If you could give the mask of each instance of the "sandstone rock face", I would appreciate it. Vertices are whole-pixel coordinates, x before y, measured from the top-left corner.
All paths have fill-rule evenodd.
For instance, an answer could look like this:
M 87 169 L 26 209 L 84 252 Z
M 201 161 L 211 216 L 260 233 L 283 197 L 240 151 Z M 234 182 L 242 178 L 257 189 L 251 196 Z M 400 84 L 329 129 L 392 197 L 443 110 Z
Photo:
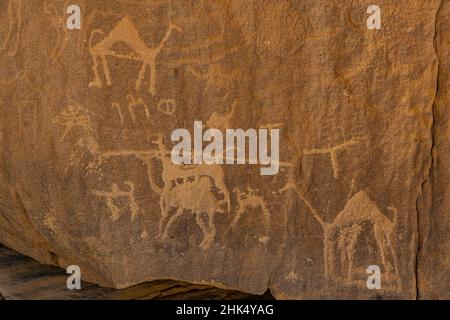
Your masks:
M 67 290 L 66 284 L 67 276 L 65 270 L 52 266 L 43 265 L 31 259 L 0 245 L 0 299 L 13 300 L 106 300 L 197 300 L 201 299 L 216 300 L 267 300 L 274 299 L 268 293 L 262 296 L 251 295 L 235 291 L 229 291 L 207 286 L 167 280 L 160 280 L 142 284 L 119 290 L 108 288 L 102 288 L 97 285 L 81 282 L 82 290 Z
M 393 298 L 448 297 L 449 287 L 449 216 L 446 196 L 449 156 L 448 107 L 449 1 L 429 0 L 380 1 L 382 29 L 367 29 L 368 7 L 373 1 L 262 0 L 198 1 L 93 1 L 77 0 L 82 16 L 81 30 L 67 30 L 65 1 L 32 1 L 10 0 L 1 2 L 0 149 L 0 242 L 45 264 L 81 266 L 83 280 L 114 288 L 124 288 L 150 280 L 173 279 L 262 295 L 269 288 L 276 298 Z M 171 132 L 182 127 L 193 131 L 194 121 L 202 121 L 205 128 L 280 129 L 280 170 L 276 175 L 262 176 L 258 165 L 205 165 L 177 166 L 170 160 Z M 382 271 L 382 289 L 367 289 L 367 267 L 377 265 Z
M 449 89 L 450 79 L 450 2 L 442 1 L 438 12 L 437 31 L 435 43 L 438 56 L 438 71 L 436 97 L 434 108 L 433 145 L 433 162 L 430 174 L 430 178 L 425 185 L 426 196 L 424 198 L 424 207 L 421 211 L 420 218 L 420 237 L 418 290 L 419 296 L 425 299 L 450 299 L 450 238 L 449 185 L 450 171 L 449 167 L 450 159 L 450 129 L 449 125 L 450 117 L 448 109 L 450 102 L 450 93 Z

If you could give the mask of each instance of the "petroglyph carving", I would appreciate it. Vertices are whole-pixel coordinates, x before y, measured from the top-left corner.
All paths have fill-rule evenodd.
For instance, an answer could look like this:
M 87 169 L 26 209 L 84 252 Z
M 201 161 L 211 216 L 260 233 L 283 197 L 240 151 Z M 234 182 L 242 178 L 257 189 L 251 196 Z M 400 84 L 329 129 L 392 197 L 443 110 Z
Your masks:
M 141 97 L 137 98 L 133 94 L 128 94 L 126 98 L 127 100 L 127 110 L 130 117 L 133 123 L 135 124 L 137 120 L 135 109 L 139 106 L 144 111 L 146 120 L 151 118 L 150 112 L 150 108 Z M 175 100 L 171 99 L 160 99 L 156 106 L 157 110 L 162 113 L 170 116 L 174 114 L 176 110 L 176 104 Z M 112 102 L 111 104 L 112 108 L 116 110 L 119 116 L 121 124 L 124 124 L 125 119 L 121 104 L 117 102 Z
M 21 40 L 22 24 L 22 0 L 9 0 L 8 5 L 7 11 L 8 19 L 8 30 L 6 36 L 0 49 L 0 53 L 8 49 L 8 56 L 14 56 L 17 52 Z
M 44 224 L 48 229 L 52 231 L 56 231 L 56 221 L 55 217 L 56 213 L 54 209 L 52 209 L 45 215 L 44 220 Z
M 162 162 L 163 168 L 162 177 L 165 188 L 170 187 L 174 182 L 181 181 L 185 182 L 189 179 L 193 178 L 198 181 L 201 176 L 206 176 L 211 178 L 220 192 L 224 195 L 224 199 L 230 211 L 231 207 L 231 204 L 229 191 L 225 184 L 223 167 L 216 165 L 208 165 L 204 164 L 196 165 L 184 165 L 180 166 L 173 164 L 173 163 L 170 157 L 170 151 L 166 149 L 160 135 L 153 143 L 157 144 L 159 150 L 156 157 Z M 158 192 L 158 188 L 153 185 L 152 187 L 155 192 Z
M 162 113 L 170 116 L 174 114 L 177 108 L 176 103 L 174 99 L 163 99 L 159 101 L 157 105 L 157 109 Z
M 327 148 L 315 149 L 307 149 L 303 150 L 303 155 L 329 154 L 331 159 L 331 162 L 334 174 L 334 178 L 339 178 L 339 165 L 337 157 L 338 152 L 343 150 L 358 143 L 359 139 L 355 138 L 351 138 L 353 139 L 346 141 L 343 143 L 339 145 Z
M 202 176 L 195 180 L 184 182 L 166 190 L 161 195 L 160 203 L 161 207 L 162 215 L 159 228 L 160 232 L 160 238 L 165 241 L 169 238 L 168 233 L 171 227 L 180 216 L 190 212 L 195 214 L 197 224 L 202 230 L 204 237 L 199 247 L 205 250 L 211 246 L 216 234 L 216 229 L 214 223 L 214 219 L 215 213 L 224 213 L 224 211 L 220 206 L 223 200 L 218 202 L 212 191 L 212 184 L 209 177 Z M 208 219 L 206 224 L 201 214 L 206 214 Z M 176 209 L 176 213 L 169 218 L 172 209 Z
M 123 126 L 124 122 L 124 117 L 120 103 L 114 102 L 111 103 L 112 108 L 116 110 L 119 116 L 120 121 Z
M 66 172 L 69 168 L 69 167 L 78 163 L 85 152 L 88 152 L 92 154 L 99 154 L 99 147 L 96 141 L 94 128 L 91 119 L 91 115 L 96 115 L 74 101 L 72 101 L 66 109 L 52 121 L 57 125 L 61 126 L 65 129 L 58 142 L 62 143 L 70 132 L 74 131 L 80 136 L 75 144 L 76 148 L 73 149 L 70 159 L 66 167 Z
M 96 153 L 98 149 L 98 145 L 95 139 L 94 131 L 90 116 L 94 114 L 87 109 L 78 104 L 76 101 L 72 101 L 67 108 L 68 109 L 62 111 L 61 114 L 54 119 L 54 123 L 64 127 L 64 131 L 60 139 L 60 142 L 64 141 L 66 137 L 70 132 L 76 128 L 80 128 L 82 133 L 78 144 L 84 146 L 93 153 Z
M 112 184 L 112 190 L 108 192 L 100 191 L 93 191 L 93 194 L 99 197 L 104 198 L 109 209 L 111 213 L 111 219 L 114 221 L 118 220 L 120 217 L 121 208 L 115 204 L 115 200 L 122 198 L 127 198 L 129 203 L 129 207 L 131 214 L 131 221 L 134 221 L 139 211 L 139 207 L 136 200 L 134 193 L 135 189 L 134 184 L 130 181 L 126 181 L 125 183 L 129 188 L 129 190 L 120 190 L 117 184 Z
M 142 98 L 135 98 L 133 95 L 129 94 L 128 96 L 127 94 L 128 106 L 128 110 L 130 115 L 133 122 L 134 123 L 136 123 L 136 116 L 134 110 L 137 107 L 141 106 L 143 109 L 145 113 L 146 118 L 150 118 L 150 115 L 149 110 Z
M 228 209 L 231 210 L 231 203 L 229 191 L 225 183 L 223 167 L 216 165 L 207 165 L 179 166 L 172 163 L 170 156 L 170 151 L 165 148 L 161 135 L 153 143 L 158 146 L 158 150 L 144 151 L 111 151 L 102 153 L 101 158 L 133 156 L 140 160 L 146 165 L 148 181 L 152 190 L 160 196 L 160 202 L 161 216 L 159 231 L 159 235 L 162 240 L 168 239 L 168 232 L 175 221 L 184 214 L 190 212 L 195 214 L 197 223 L 205 236 L 200 246 L 203 249 L 208 249 L 215 237 L 216 231 L 214 225 L 214 214 L 225 212 L 222 206 L 226 204 Z M 161 179 L 163 184 L 160 187 L 155 176 L 153 160 L 161 161 L 162 166 Z M 218 193 L 223 195 L 223 199 L 218 199 L 212 189 L 217 189 Z M 203 222 L 203 214 L 208 215 L 208 223 Z M 172 217 L 171 214 L 173 208 L 177 208 L 176 212 Z
M 233 190 L 236 195 L 238 204 L 239 206 L 236 214 L 230 226 L 230 230 L 234 229 L 237 225 L 239 221 L 242 217 L 242 215 L 246 213 L 247 209 L 256 209 L 260 208 L 262 212 L 263 220 L 263 224 L 267 235 L 270 231 L 270 213 L 267 205 L 265 201 L 261 196 L 257 195 L 257 190 L 248 187 L 248 192 L 243 192 L 237 188 Z
M 93 65 L 94 79 L 89 86 L 102 88 L 103 86 L 99 71 L 99 60 L 101 63 L 106 80 L 107 87 L 112 85 L 111 74 L 107 60 L 107 56 L 115 57 L 128 60 L 138 61 L 142 63 L 135 86 L 136 91 L 140 89 L 142 85 L 148 68 L 150 69 L 150 83 L 147 89 L 153 97 L 157 94 L 156 81 L 157 83 L 156 60 L 174 30 L 181 32 L 183 31 L 171 22 L 163 38 L 155 48 L 150 48 L 144 43 L 129 16 L 125 16 L 112 30 L 105 38 L 93 46 L 92 43 L 93 39 L 96 34 L 105 34 L 102 30 L 97 29 L 92 31 L 89 41 L 90 52 L 93 58 Z M 113 48 L 115 44 L 120 42 L 128 44 L 135 52 L 134 54 L 121 54 L 114 51 Z
M 398 215 L 396 209 L 392 208 L 387 208 L 394 212 L 394 218 L 392 222 L 384 215 L 380 211 L 376 205 L 370 198 L 365 191 L 361 191 L 355 194 L 331 223 L 326 222 L 303 194 L 302 190 L 291 179 L 280 192 L 284 192 L 288 190 L 293 190 L 307 207 L 309 211 L 322 228 L 324 235 L 323 245 L 324 247 L 324 267 L 325 277 L 329 279 L 340 269 L 348 281 L 352 281 L 352 269 L 354 265 L 357 241 L 368 233 L 362 232 L 365 224 L 368 223 L 373 231 L 375 242 L 381 258 L 382 264 L 385 268 L 386 272 L 386 278 L 393 278 L 399 286 L 399 281 L 397 255 L 395 251 L 396 245 L 396 230 L 398 223 Z M 340 252 L 339 266 L 337 265 L 335 255 L 337 251 Z

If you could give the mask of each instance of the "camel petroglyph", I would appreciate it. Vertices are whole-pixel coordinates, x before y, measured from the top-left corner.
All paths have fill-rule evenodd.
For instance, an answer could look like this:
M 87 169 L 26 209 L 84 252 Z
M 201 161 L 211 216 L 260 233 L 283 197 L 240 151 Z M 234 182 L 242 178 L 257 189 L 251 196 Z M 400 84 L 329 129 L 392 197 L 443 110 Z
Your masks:
M 208 249 L 212 243 L 215 237 L 216 231 L 214 224 L 214 217 L 215 213 L 225 213 L 224 205 L 229 212 L 231 209 L 231 201 L 229 192 L 225 183 L 223 167 L 219 166 L 208 165 L 192 166 L 179 166 L 172 163 L 169 152 L 164 145 L 162 136 L 159 136 L 152 142 L 158 147 L 157 150 L 141 151 L 132 150 L 103 152 L 100 158 L 121 157 L 133 156 L 142 161 L 146 166 L 148 181 L 152 190 L 159 195 L 160 199 L 161 218 L 159 228 L 159 238 L 162 240 L 167 240 L 169 230 L 176 220 L 184 214 L 194 213 L 196 217 L 196 222 L 201 229 L 204 235 L 204 239 L 200 245 L 201 249 Z M 162 166 L 161 176 L 162 184 L 161 186 L 155 177 L 154 161 L 159 161 Z M 202 215 L 206 214 L 209 221 L 205 224 Z M 216 193 L 223 194 L 223 200 L 217 197 Z M 176 211 L 172 216 L 171 213 L 176 207 Z M 217 188 L 217 192 L 212 191 Z
M 216 229 L 214 223 L 214 217 L 216 213 L 225 213 L 221 205 L 225 200 L 218 201 L 211 189 L 213 186 L 209 177 L 202 176 L 197 180 L 189 181 L 176 185 L 162 193 L 160 201 L 162 212 L 159 228 L 160 232 L 159 236 L 163 241 L 169 238 L 168 233 L 175 221 L 183 215 L 189 213 L 195 214 L 197 225 L 201 228 L 204 237 L 199 247 L 205 250 L 211 246 L 216 234 Z M 205 224 L 202 214 L 207 214 L 208 222 Z M 176 209 L 176 213 L 170 217 L 170 213 L 172 209 Z
M 181 32 L 183 31 L 170 21 L 169 26 L 163 38 L 157 46 L 153 48 L 149 48 L 141 38 L 139 33 L 129 16 L 125 16 L 111 31 L 104 39 L 92 46 L 93 39 L 96 34 L 105 34 L 102 30 L 96 29 L 92 31 L 89 41 L 90 52 L 93 58 L 93 70 L 95 78 L 90 84 L 90 87 L 103 87 L 103 82 L 101 79 L 99 71 L 99 60 L 102 66 L 107 86 L 112 86 L 112 80 L 107 58 L 109 56 L 129 60 L 142 62 L 135 85 L 135 91 L 139 90 L 142 85 L 148 68 L 150 72 L 150 81 L 148 90 L 153 97 L 157 94 L 156 82 L 157 83 L 156 61 L 161 51 L 167 42 L 174 30 Z M 133 54 L 120 54 L 113 50 L 115 43 L 126 43 L 136 52 Z
M 297 165 L 301 163 L 301 155 L 294 159 L 295 165 L 291 165 L 287 184 L 278 192 L 283 193 L 289 191 L 293 191 L 305 205 L 308 211 L 319 224 L 323 231 L 323 244 L 324 274 L 327 279 L 331 279 L 334 273 L 340 270 L 350 282 L 353 277 L 353 269 L 356 257 L 356 246 L 361 238 L 373 234 L 377 250 L 381 259 L 381 263 L 386 271 L 386 278 L 394 278 L 397 286 L 401 286 L 399 275 L 398 257 L 396 251 L 396 232 L 398 225 L 398 213 L 396 209 L 392 207 L 387 208 L 394 213 L 392 221 L 384 215 L 370 197 L 366 191 L 360 191 L 351 196 L 343 210 L 339 212 L 332 222 L 327 222 L 314 207 L 310 201 L 305 197 L 303 189 L 297 183 Z M 351 140 L 345 144 L 341 145 L 334 149 L 323 150 L 324 152 L 334 152 L 350 144 L 355 142 L 355 140 Z M 336 262 L 336 254 L 340 253 L 339 262 L 339 266 Z M 372 233 L 363 232 L 368 225 Z M 354 179 L 351 186 L 353 191 L 354 185 Z M 337 160 L 335 164 L 337 167 Z

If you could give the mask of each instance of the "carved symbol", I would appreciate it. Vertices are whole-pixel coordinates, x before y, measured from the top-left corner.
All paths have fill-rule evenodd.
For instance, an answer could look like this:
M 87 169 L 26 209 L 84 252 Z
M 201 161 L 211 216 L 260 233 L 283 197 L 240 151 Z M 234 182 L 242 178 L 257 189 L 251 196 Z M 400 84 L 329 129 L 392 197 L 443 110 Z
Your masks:
M 136 123 L 136 116 L 134 110 L 135 107 L 139 107 L 140 106 L 144 109 L 146 117 L 146 118 L 150 118 L 150 115 L 149 110 L 142 98 L 135 98 L 133 95 L 129 94 L 128 96 L 127 94 L 128 106 L 128 110 L 130 115 L 133 122 L 134 123 Z
M 136 123 L 137 119 L 135 111 L 135 107 L 142 107 L 145 113 L 145 116 L 148 120 L 150 117 L 150 109 L 147 105 L 142 98 L 137 98 L 131 94 L 128 94 L 126 98 L 128 102 L 127 107 L 128 113 L 133 123 Z M 171 99 L 163 99 L 158 102 L 157 107 L 158 111 L 162 113 L 170 116 L 174 114 L 176 110 L 176 104 L 175 100 Z M 121 104 L 116 102 L 111 103 L 112 108 L 116 110 L 119 116 L 121 124 L 124 124 L 125 119 Z
M 112 184 L 112 191 L 108 192 L 98 191 L 94 191 L 93 194 L 99 197 L 104 198 L 108 207 L 111 212 L 111 220 L 115 221 L 120 218 L 120 212 L 121 210 L 113 201 L 123 197 L 128 198 L 129 202 L 129 206 L 131 213 L 131 221 L 134 221 L 139 211 L 139 207 L 136 201 L 134 193 L 135 190 L 134 185 L 130 180 L 124 183 L 129 187 L 129 191 L 124 191 L 120 190 L 117 184 Z
M 338 178 L 339 176 L 340 171 L 339 170 L 339 166 L 337 158 L 337 153 L 342 150 L 353 145 L 357 144 L 359 141 L 359 139 L 354 138 L 350 140 L 343 143 L 339 145 L 327 148 L 319 149 L 307 149 L 303 150 L 303 154 L 307 155 L 324 154 L 330 154 L 331 160 L 332 165 L 334 174 L 334 178 Z
M 169 28 L 158 46 L 154 48 L 148 48 L 140 37 L 139 33 L 129 17 L 125 16 L 102 41 L 92 46 L 92 41 L 95 34 L 105 34 L 100 30 L 95 30 L 92 32 L 89 40 L 90 52 L 93 58 L 93 70 L 95 78 L 91 83 L 89 87 L 103 87 L 103 83 L 100 77 L 99 70 L 99 61 L 101 62 L 108 87 L 112 85 L 111 74 L 106 57 L 109 56 L 130 60 L 142 62 L 142 66 L 139 72 L 135 87 L 136 91 L 140 89 L 144 80 L 144 77 L 148 67 L 150 70 L 150 82 L 148 90 L 153 97 L 157 94 L 156 85 L 157 78 L 156 69 L 156 59 L 174 30 L 181 32 L 183 31 L 171 22 L 169 24 Z M 113 50 L 114 44 L 121 42 L 128 44 L 135 52 L 135 54 L 119 54 Z
M 157 109 L 162 113 L 170 116 L 174 114 L 176 110 L 176 103 L 174 99 L 163 99 L 159 101 L 157 105 Z

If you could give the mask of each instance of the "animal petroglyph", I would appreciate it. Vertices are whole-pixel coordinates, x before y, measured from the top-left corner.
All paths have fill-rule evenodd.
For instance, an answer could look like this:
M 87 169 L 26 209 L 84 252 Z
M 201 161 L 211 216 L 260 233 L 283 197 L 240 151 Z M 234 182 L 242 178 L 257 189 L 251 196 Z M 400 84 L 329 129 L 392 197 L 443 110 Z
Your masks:
M 324 233 L 324 238 L 323 242 L 324 250 L 324 268 L 325 276 L 330 279 L 333 274 L 338 268 L 335 257 L 336 251 L 340 251 L 340 268 L 346 276 L 347 280 L 352 280 L 352 270 L 355 259 L 357 241 L 363 236 L 368 234 L 362 232 L 365 224 L 369 223 L 373 231 L 375 242 L 381 258 L 382 264 L 386 270 L 386 276 L 395 278 L 398 285 L 399 283 L 398 268 L 396 250 L 396 230 L 398 223 L 398 215 L 395 209 L 389 208 L 394 211 L 394 218 L 392 222 L 384 215 L 380 211 L 376 205 L 370 198 L 365 191 L 361 191 L 355 194 L 346 205 L 344 209 L 336 216 L 332 223 L 328 223 L 322 218 L 318 212 L 305 197 L 297 185 L 291 181 L 279 192 L 284 192 L 288 190 L 293 190 L 305 204 L 309 211 L 322 228 Z
M 230 226 L 230 230 L 234 229 L 237 225 L 242 216 L 246 213 L 247 209 L 256 209 L 260 208 L 262 212 L 263 219 L 263 223 L 266 233 L 270 233 L 270 213 L 267 205 L 264 199 L 256 194 L 256 190 L 248 187 L 248 192 L 243 192 L 236 188 L 233 190 L 236 195 L 238 204 L 239 206 L 236 214 Z
M 334 174 L 334 178 L 338 178 L 340 173 L 337 155 L 338 152 L 343 150 L 358 143 L 359 139 L 354 138 L 350 140 L 343 143 L 339 145 L 327 148 L 315 149 L 307 149 L 303 150 L 303 155 L 329 154 L 330 156 L 333 170 Z
M 101 63 L 106 80 L 107 87 L 112 85 L 111 73 L 108 65 L 107 56 L 142 62 L 142 66 L 140 69 L 135 85 L 135 91 L 139 90 L 142 86 L 147 69 L 150 69 L 150 83 L 147 89 L 153 97 L 157 94 L 156 81 L 157 83 L 156 61 L 161 51 L 174 30 L 181 32 L 183 31 L 171 22 L 163 38 L 155 48 L 149 48 L 141 38 L 130 17 L 125 16 L 112 30 L 105 38 L 96 44 L 92 46 L 93 37 L 97 34 L 105 34 L 102 30 L 97 29 L 92 31 L 89 41 L 90 52 L 93 58 L 93 70 L 95 78 L 90 84 L 91 87 L 103 87 L 103 83 L 100 77 L 99 68 L 99 60 Z M 114 51 L 113 48 L 116 43 L 126 43 L 136 52 L 133 54 L 121 54 Z
M 0 49 L 1 52 L 8 50 L 8 56 L 14 56 L 17 52 L 21 40 L 22 24 L 22 0 L 9 0 L 8 5 L 7 11 L 8 19 L 8 30 L 6 36 Z
M 223 167 L 216 165 L 180 166 L 173 164 L 170 155 L 170 151 L 166 149 L 160 135 L 153 143 L 158 146 L 158 150 L 142 151 L 111 151 L 102 153 L 101 158 L 122 157 L 126 157 L 133 156 L 140 160 L 146 165 L 148 181 L 152 190 L 160 196 L 160 202 L 161 216 L 159 234 L 161 239 L 164 240 L 168 238 L 168 232 L 170 228 L 177 219 L 184 214 L 190 212 L 196 214 L 196 221 L 204 235 L 204 239 L 200 245 L 204 249 L 208 249 L 214 239 L 216 233 L 214 225 L 214 214 L 224 212 L 221 206 L 226 204 L 229 211 L 231 208 L 231 203 L 229 191 L 225 183 Z M 157 160 L 162 164 L 162 170 L 161 175 L 162 185 L 159 185 L 155 176 L 153 161 Z M 218 199 L 212 189 L 217 189 L 218 193 L 223 195 L 223 199 Z M 208 217 L 208 224 L 203 221 L 202 214 L 206 214 Z M 176 212 L 172 217 L 171 214 L 173 208 L 177 208 Z
M 120 190 L 117 184 L 112 184 L 112 190 L 108 192 L 100 191 L 93 191 L 93 194 L 99 197 L 104 198 L 109 209 L 111 213 L 111 219 L 114 221 L 118 220 L 120 217 L 121 208 L 115 204 L 115 200 L 122 198 L 126 198 L 129 203 L 129 208 L 131 212 L 131 221 L 134 221 L 139 211 L 139 207 L 136 200 L 134 193 L 135 189 L 134 184 L 130 181 L 124 182 L 129 188 L 129 190 Z
M 204 237 L 199 247 L 205 250 L 211 246 L 216 234 L 216 229 L 214 223 L 214 219 L 215 213 L 224 213 L 224 210 L 220 207 L 223 200 L 219 202 L 211 190 L 213 186 L 209 177 L 202 176 L 198 179 L 191 181 L 184 182 L 166 190 L 161 195 L 160 203 L 161 207 L 162 215 L 159 228 L 160 232 L 160 237 L 163 241 L 168 239 L 168 233 L 171 227 L 179 217 L 189 212 L 195 214 L 197 224 L 203 232 Z M 208 219 L 206 224 L 201 214 L 206 214 Z M 169 218 L 172 209 L 176 209 L 176 212 Z

